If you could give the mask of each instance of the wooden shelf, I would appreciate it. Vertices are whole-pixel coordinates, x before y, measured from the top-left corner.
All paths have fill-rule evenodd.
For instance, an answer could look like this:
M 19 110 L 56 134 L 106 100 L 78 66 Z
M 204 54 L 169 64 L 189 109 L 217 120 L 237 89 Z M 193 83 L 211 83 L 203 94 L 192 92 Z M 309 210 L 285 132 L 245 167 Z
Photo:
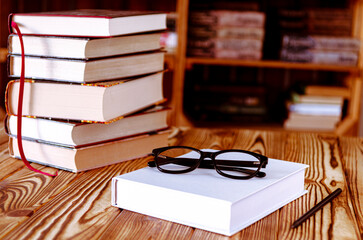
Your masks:
M 167 54 L 169 53 L 165 54 L 165 58 L 164 62 L 166 63 L 168 69 L 170 70 L 174 70 L 175 66 L 175 54 Z
M 264 68 L 269 69 L 292 70 L 312 71 L 316 72 L 323 71 L 331 73 L 341 77 L 343 86 L 334 90 L 334 94 L 342 95 L 348 101 L 347 116 L 332 133 L 340 135 L 357 135 L 358 132 L 361 103 L 362 75 L 363 61 L 363 49 L 361 49 L 357 66 L 343 66 L 323 64 L 288 62 L 277 60 L 264 60 L 258 61 L 227 59 L 220 59 L 196 57 L 187 57 L 188 27 L 188 18 L 190 7 L 190 0 L 177 0 L 177 10 L 178 18 L 177 25 L 178 43 L 176 51 L 172 97 L 172 124 L 178 126 L 191 126 L 196 125 L 187 116 L 184 107 L 184 82 L 187 71 L 192 69 L 196 65 L 225 66 L 230 66 L 250 68 Z M 360 24 L 363 18 L 363 1 L 352 0 L 347 3 L 353 11 L 352 22 L 352 36 L 363 41 L 363 32 Z M 283 127 L 273 127 L 267 123 L 266 128 L 271 130 L 276 129 L 281 130 Z M 333 92 L 324 90 L 324 94 L 333 94 Z M 257 128 L 263 128 L 263 125 Z M 282 77 L 290 77 L 288 75 Z
M 8 51 L 7 48 L 0 48 L 0 63 L 5 62 L 6 62 L 7 58 Z
M 190 69 L 195 64 L 221 65 L 232 66 L 241 66 L 252 67 L 271 68 L 290 69 L 313 70 L 320 70 L 340 72 L 349 72 L 357 74 L 361 73 L 359 67 L 345 66 L 329 65 L 325 64 L 299 63 L 287 62 L 275 60 L 268 60 L 254 61 L 246 60 L 224 59 L 202 58 L 188 57 L 186 60 L 186 68 Z

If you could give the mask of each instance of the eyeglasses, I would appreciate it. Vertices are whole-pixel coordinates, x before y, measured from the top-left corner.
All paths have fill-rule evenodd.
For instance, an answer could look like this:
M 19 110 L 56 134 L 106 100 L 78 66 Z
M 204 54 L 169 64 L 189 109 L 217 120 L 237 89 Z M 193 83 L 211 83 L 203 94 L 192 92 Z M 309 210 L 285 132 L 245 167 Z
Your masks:
M 154 156 L 154 161 L 147 162 L 149 167 L 157 167 L 158 170 L 165 173 L 178 174 L 190 172 L 198 168 L 216 169 L 217 173 L 228 178 L 239 179 L 249 179 L 253 177 L 265 177 L 266 173 L 260 171 L 261 168 L 265 168 L 268 162 L 268 157 L 253 152 L 242 150 L 234 149 L 211 152 L 204 151 L 190 147 L 184 146 L 172 146 L 170 147 L 166 147 L 154 149 L 151 154 Z

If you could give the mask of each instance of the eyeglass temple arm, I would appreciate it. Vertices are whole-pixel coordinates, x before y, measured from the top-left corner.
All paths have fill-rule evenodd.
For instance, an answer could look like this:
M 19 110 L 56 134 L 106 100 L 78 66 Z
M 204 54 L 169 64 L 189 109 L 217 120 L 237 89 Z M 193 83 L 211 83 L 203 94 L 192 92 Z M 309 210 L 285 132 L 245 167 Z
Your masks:
M 252 174 L 256 172 L 256 171 L 248 169 L 238 167 L 222 166 L 217 167 L 221 170 L 226 170 L 235 171 Z M 214 168 L 213 163 L 209 160 L 205 160 L 197 167 L 202 168 L 212 169 Z M 266 173 L 264 172 L 259 172 L 261 171 L 257 172 L 256 177 L 265 177 L 266 175 Z

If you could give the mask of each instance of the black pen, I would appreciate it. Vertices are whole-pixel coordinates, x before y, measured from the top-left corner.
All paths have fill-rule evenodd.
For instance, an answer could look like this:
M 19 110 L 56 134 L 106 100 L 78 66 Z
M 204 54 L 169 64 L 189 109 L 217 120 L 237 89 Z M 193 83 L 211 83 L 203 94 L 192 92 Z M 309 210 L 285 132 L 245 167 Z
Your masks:
M 323 206 L 329 202 L 330 202 L 342 192 L 342 190 L 343 189 L 339 188 L 330 194 L 315 206 L 299 218 L 292 224 L 291 228 L 295 228 L 299 226 L 300 225 L 311 216 L 316 212 L 322 208 Z

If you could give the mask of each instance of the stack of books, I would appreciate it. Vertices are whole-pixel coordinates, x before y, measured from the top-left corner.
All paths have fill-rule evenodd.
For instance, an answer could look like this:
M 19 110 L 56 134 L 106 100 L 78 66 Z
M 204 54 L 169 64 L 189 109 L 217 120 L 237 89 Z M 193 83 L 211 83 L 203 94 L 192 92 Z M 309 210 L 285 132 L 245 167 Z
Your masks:
M 22 144 L 26 157 L 31 161 L 75 172 L 91 169 L 147 155 L 153 148 L 167 145 L 167 109 L 157 105 L 164 101 L 162 85 L 164 66 L 164 53 L 160 47 L 161 32 L 166 28 L 166 14 L 153 12 L 140 12 L 101 10 L 93 10 L 72 11 L 25 14 L 12 14 L 9 21 L 18 25 L 23 36 L 25 59 L 25 76 L 22 117 L 18 116 L 18 97 L 21 84 L 19 80 L 13 80 L 8 83 L 6 95 L 7 114 L 6 127 L 10 136 L 9 149 L 12 156 L 20 158 L 18 143 L 16 139 L 18 134 L 17 123 L 19 117 L 22 121 Z M 9 76 L 15 78 L 21 77 L 21 44 L 18 34 L 11 34 L 8 41 L 9 61 Z
M 341 119 L 343 114 L 344 98 L 337 96 L 330 96 L 308 95 L 296 95 L 294 100 L 288 104 L 288 118 L 284 121 L 284 126 L 286 129 L 307 130 L 330 131 L 334 130 Z
M 262 57 L 262 52 L 264 36 L 265 15 L 263 12 L 253 11 L 214 10 L 210 10 L 208 11 L 192 11 L 190 14 L 190 25 L 188 33 L 188 55 L 193 56 L 205 57 L 237 59 L 260 60 Z
M 359 39 L 351 37 L 352 29 L 352 18 L 353 14 L 350 9 L 323 9 L 297 10 L 284 10 L 280 11 L 280 24 L 282 36 L 281 60 L 293 62 L 305 62 L 321 64 L 330 64 L 346 66 L 357 66 L 360 47 L 360 43 Z

